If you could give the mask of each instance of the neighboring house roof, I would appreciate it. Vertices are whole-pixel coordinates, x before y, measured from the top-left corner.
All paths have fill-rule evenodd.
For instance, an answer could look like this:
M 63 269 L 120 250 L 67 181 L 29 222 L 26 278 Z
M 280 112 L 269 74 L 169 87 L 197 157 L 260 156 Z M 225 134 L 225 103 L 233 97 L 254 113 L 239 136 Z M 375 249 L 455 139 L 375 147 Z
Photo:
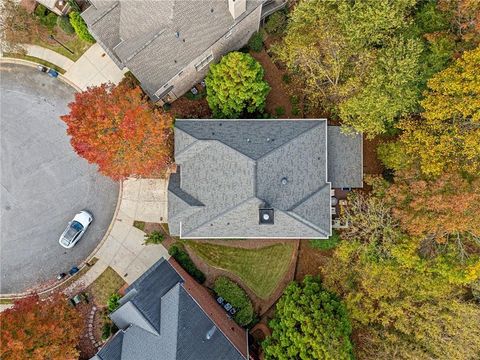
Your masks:
M 175 160 L 177 164 L 177 173 L 170 175 L 168 198 L 168 217 L 170 233 L 187 238 L 260 238 L 264 237 L 299 238 L 325 238 L 331 235 L 331 183 L 336 187 L 362 187 L 363 180 L 362 147 L 362 137 L 358 134 L 348 136 L 340 133 L 338 127 L 327 127 L 326 120 L 177 120 L 175 124 Z M 273 209 L 273 223 L 266 224 L 260 223 L 261 208 Z
M 125 295 L 120 302 L 120 307 L 109 316 L 120 329 L 92 359 L 99 360 L 143 360 L 160 359 L 164 360 L 223 359 L 241 360 L 246 358 L 247 348 L 246 342 L 242 354 L 225 335 L 225 326 L 217 325 L 201 306 L 204 300 L 198 301 L 192 297 L 188 288 L 184 286 L 185 272 L 180 276 L 174 266 L 162 258 L 128 288 Z M 246 337 L 246 333 L 230 320 L 229 328 L 236 328 L 239 335 Z M 213 304 L 216 308 L 220 308 L 217 304 Z M 227 315 L 222 311 L 223 317 Z M 216 302 L 209 296 L 211 301 Z
M 128 67 L 141 83 L 142 87 L 149 95 L 153 94 L 197 57 L 201 55 L 223 36 L 236 24 L 242 20 L 255 9 L 262 4 L 264 0 L 247 0 L 246 11 L 235 21 L 229 11 L 227 0 L 203 0 L 199 1 L 183 0 L 142 0 L 141 2 L 132 0 L 89 0 L 93 4 L 81 14 L 91 33 L 113 59 L 121 68 Z

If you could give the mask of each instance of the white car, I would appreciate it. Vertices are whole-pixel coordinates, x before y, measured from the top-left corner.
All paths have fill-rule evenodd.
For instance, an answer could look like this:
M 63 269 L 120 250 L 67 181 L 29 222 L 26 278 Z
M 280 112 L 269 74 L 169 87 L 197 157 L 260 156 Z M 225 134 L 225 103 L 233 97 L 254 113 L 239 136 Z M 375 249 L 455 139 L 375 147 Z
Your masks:
M 84 210 L 75 215 L 72 221 L 69 222 L 65 230 L 62 234 L 59 240 L 60 245 L 65 248 L 68 249 L 72 248 L 80 239 L 83 235 L 90 224 L 93 220 L 93 216 L 88 212 Z

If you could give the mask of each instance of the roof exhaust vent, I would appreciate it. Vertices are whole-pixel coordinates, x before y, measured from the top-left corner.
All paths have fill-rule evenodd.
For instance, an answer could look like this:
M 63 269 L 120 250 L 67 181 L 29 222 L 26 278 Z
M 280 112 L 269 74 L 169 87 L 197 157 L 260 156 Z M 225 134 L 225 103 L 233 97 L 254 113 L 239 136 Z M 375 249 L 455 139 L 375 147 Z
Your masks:
M 271 208 L 260 208 L 259 211 L 259 224 L 274 224 L 274 210 Z
M 215 333 L 217 329 L 216 326 L 213 326 L 207 333 L 206 335 L 206 339 L 209 340 L 212 338 Z
M 287 185 L 288 181 L 287 177 L 283 177 L 281 180 L 281 184 L 283 185 Z

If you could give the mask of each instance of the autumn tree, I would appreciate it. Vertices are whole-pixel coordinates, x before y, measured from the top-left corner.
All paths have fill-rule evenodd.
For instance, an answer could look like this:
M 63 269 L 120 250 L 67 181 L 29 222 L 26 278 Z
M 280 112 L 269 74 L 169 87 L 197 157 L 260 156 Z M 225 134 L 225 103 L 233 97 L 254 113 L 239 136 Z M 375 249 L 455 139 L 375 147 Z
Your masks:
M 0 313 L 0 337 L 1 341 L 0 356 L 3 360 L 20 360 L 31 359 L 42 360 L 46 359 L 57 360 L 73 360 L 78 359 L 79 352 L 76 348 L 83 330 L 83 321 L 78 311 L 70 306 L 62 295 L 56 294 L 45 300 L 41 300 L 38 295 L 32 295 L 26 298 L 15 301 L 13 307 Z
M 215 117 L 220 118 L 237 118 L 245 112 L 249 113 L 253 113 L 257 111 L 263 112 L 265 105 L 266 98 L 270 90 L 268 83 L 264 79 L 264 71 L 262 67 L 251 55 L 239 52 L 231 52 L 223 57 L 219 63 L 211 65 L 209 72 L 206 78 L 207 90 L 207 101 Z
M 438 8 L 449 16 L 451 25 L 453 30 L 461 41 L 474 46 L 480 44 L 480 2 L 477 0 L 438 0 Z
M 403 163 L 407 167 L 417 162 L 423 174 L 429 177 L 435 177 L 452 168 L 460 169 L 473 175 L 480 174 L 480 74 L 478 70 L 480 66 L 480 47 L 474 50 L 465 52 L 462 57 L 446 69 L 438 73 L 428 81 L 428 90 L 421 104 L 424 109 L 420 119 L 407 119 L 400 122 L 399 127 L 404 131 L 400 139 L 401 151 L 410 159 L 409 163 Z M 396 154 L 386 154 L 387 157 L 392 157 Z
M 313 0 L 300 2 L 292 11 L 286 34 L 281 44 L 273 48 L 273 52 L 303 84 L 303 90 L 310 104 L 316 106 L 321 106 L 340 117 L 344 124 L 369 136 L 373 136 L 387 131 L 398 117 L 415 109 L 420 94 L 418 88 L 419 57 L 422 49 L 420 41 L 404 36 L 410 21 L 409 14 L 416 2 L 415 0 L 385 1 L 370 0 L 364 1 L 350 1 L 346 0 L 332 1 Z
M 453 238 L 455 240 L 465 236 L 472 236 L 480 240 L 480 178 L 464 178 L 457 172 L 446 172 L 434 180 L 423 179 L 412 171 L 401 171 L 396 174 L 394 183 L 390 188 L 387 196 L 393 207 L 393 216 L 400 221 L 402 228 L 412 235 L 427 236 L 441 243 Z
M 307 275 L 302 284 L 294 282 L 289 285 L 276 305 L 275 318 L 268 324 L 272 329 L 272 335 L 266 339 L 262 345 L 265 353 L 265 359 L 276 359 L 280 360 L 297 359 L 305 360 L 316 359 L 330 359 L 334 360 L 353 359 L 353 348 L 350 341 L 351 327 L 347 313 L 343 304 L 336 296 L 322 288 L 318 279 Z
M 131 88 L 125 85 L 116 86 L 104 84 L 74 95 L 76 100 L 69 104 L 70 113 L 61 117 L 68 127 L 67 132 L 71 137 L 71 143 L 76 152 L 90 162 L 98 165 L 100 172 L 116 180 L 131 176 L 149 177 L 163 175 L 166 169 L 171 162 L 171 150 L 172 120 L 170 116 L 152 106 L 148 103 L 139 87 Z
M 445 243 L 434 256 L 424 257 L 422 250 L 422 238 L 404 234 L 390 213 L 387 199 L 388 189 L 384 181 L 381 190 L 376 183 L 372 195 L 352 194 L 349 199 L 349 209 L 344 214 L 350 227 L 341 233 L 342 240 L 335 250 L 333 257 L 321 269 L 325 288 L 340 295 L 352 319 L 352 325 L 358 336 L 357 352 L 359 359 L 476 359 L 480 350 L 480 308 L 467 300 L 469 289 L 480 280 L 480 260 L 477 250 L 463 260 L 458 256 L 458 250 L 455 243 Z

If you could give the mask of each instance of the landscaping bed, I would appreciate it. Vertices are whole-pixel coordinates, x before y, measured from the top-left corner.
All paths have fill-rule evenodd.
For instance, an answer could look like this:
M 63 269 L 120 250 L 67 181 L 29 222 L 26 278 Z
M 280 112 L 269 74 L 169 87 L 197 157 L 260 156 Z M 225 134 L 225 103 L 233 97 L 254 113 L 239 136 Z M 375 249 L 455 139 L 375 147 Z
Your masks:
M 207 279 L 205 285 L 213 288 L 215 279 L 221 276 L 226 276 L 238 283 L 247 293 L 253 304 L 256 312 L 260 315 L 273 305 L 281 294 L 285 286 L 293 279 L 297 253 L 298 241 L 265 240 L 258 241 L 248 240 L 229 240 L 203 241 L 185 241 L 186 246 L 191 258 L 199 269 L 205 274 Z

